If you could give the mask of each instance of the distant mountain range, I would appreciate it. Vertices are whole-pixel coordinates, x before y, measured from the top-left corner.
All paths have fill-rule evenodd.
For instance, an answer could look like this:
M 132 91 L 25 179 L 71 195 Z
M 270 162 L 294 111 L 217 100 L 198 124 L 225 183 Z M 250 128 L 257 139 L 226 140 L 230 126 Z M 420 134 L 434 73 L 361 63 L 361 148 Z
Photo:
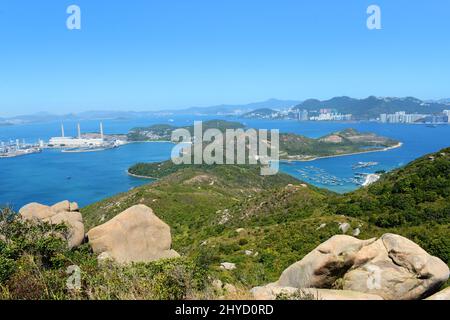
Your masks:
M 450 104 L 450 98 L 444 98 L 446 99 L 441 99 L 434 102 L 436 102 L 446 104 Z
M 175 110 L 169 111 L 176 114 L 195 114 L 214 115 L 218 115 L 222 114 L 227 115 L 233 115 L 231 114 L 239 115 L 258 109 L 270 108 L 279 109 L 286 109 L 297 105 L 301 102 L 297 100 L 287 100 L 269 99 L 269 100 L 261 102 L 252 103 L 240 105 L 220 105 L 208 107 L 193 107 L 186 109 L 179 110 Z
M 440 113 L 446 109 L 450 109 L 450 98 L 435 100 L 422 100 L 411 97 L 400 98 L 392 97 L 377 97 L 373 96 L 363 99 L 357 99 L 344 96 L 325 100 L 309 99 L 302 102 L 295 100 L 286 100 L 270 99 L 266 101 L 239 105 L 221 105 L 206 107 L 191 107 L 186 109 L 157 111 L 89 111 L 78 113 L 71 113 L 63 115 L 57 115 L 44 112 L 7 118 L 0 118 L 0 125 L 7 125 L 25 123 L 76 120 L 132 119 L 150 117 L 172 115 L 208 115 L 212 116 L 219 115 L 242 116 L 249 118 L 270 118 L 274 119 L 289 118 L 295 118 L 298 111 L 302 110 L 315 111 L 322 109 L 334 109 L 343 114 L 352 114 L 355 120 L 363 120 L 376 119 L 382 113 L 394 113 L 398 111 L 404 111 L 408 113 L 435 114 Z
M 77 120 L 90 120 L 113 119 L 130 119 L 168 115 L 182 115 L 186 114 L 205 115 L 240 115 L 253 110 L 261 108 L 266 108 L 287 109 L 299 104 L 299 100 L 286 100 L 270 99 L 266 101 L 239 105 L 221 105 L 206 107 L 192 107 L 184 109 L 173 110 L 145 111 L 89 111 L 78 113 L 72 113 L 61 115 L 52 114 L 45 112 L 41 112 L 33 114 L 16 116 L 8 118 L 0 118 L 0 124 L 13 124 L 56 121 Z

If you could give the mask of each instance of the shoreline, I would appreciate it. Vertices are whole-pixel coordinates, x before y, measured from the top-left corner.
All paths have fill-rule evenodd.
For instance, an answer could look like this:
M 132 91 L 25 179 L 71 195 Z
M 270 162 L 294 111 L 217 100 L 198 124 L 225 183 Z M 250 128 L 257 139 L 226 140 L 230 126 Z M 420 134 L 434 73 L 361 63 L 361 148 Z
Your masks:
M 362 151 L 358 152 L 342 154 L 315 157 L 308 159 L 281 159 L 280 162 L 310 162 L 322 159 L 339 157 L 356 155 L 359 154 L 371 153 L 376 152 L 384 152 L 402 147 L 404 143 L 400 142 L 399 143 L 393 146 L 382 148 L 384 149 L 374 150 Z
M 152 177 L 139 175 L 134 174 L 130 172 L 128 171 L 130 170 L 126 170 L 126 173 L 130 176 L 135 178 L 151 180 L 159 180 L 159 178 Z
M 138 143 L 175 143 L 169 140 L 150 140 L 148 141 L 128 141 L 127 144 Z
M 367 187 L 376 182 L 381 178 L 381 175 L 379 174 L 368 174 L 365 179 L 365 180 L 361 186 L 362 187 Z

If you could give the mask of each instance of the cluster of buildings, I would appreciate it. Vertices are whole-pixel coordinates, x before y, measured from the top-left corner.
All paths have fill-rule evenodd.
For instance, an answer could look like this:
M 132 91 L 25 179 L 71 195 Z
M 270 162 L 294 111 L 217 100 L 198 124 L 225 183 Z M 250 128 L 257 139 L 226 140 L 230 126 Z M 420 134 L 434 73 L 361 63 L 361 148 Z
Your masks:
M 422 119 L 427 116 L 424 114 L 408 114 L 403 111 L 399 111 L 401 112 L 396 112 L 393 114 L 380 114 L 380 122 L 385 123 L 414 123 Z
M 338 112 L 334 109 L 320 109 L 319 111 L 315 111 L 301 110 L 298 111 L 298 120 L 303 121 L 348 121 L 352 120 L 352 114 L 342 114 Z
M 408 114 L 404 111 L 396 112 L 392 114 L 381 114 L 379 119 L 381 123 L 410 123 L 408 124 L 417 123 L 450 123 L 450 110 L 444 110 L 442 114 L 438 115 L 424 114 L 420 114 L 416 113 L 412 114 Z
M 21 144 L 18 140 L 14 141 L 8 142 L 10 143 L 0 142 L 0 158 L 9 158 L 32 154 L 41 152 L 44 146 L 44 142 L 41 140 L 36 144 L 27 144 L 23 141 Z

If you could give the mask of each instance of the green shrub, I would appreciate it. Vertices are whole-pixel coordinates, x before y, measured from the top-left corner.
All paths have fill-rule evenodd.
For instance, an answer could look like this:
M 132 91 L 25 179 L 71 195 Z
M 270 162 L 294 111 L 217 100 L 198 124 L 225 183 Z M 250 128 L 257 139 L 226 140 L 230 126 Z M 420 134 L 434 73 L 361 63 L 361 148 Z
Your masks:
M 16 265 L 15 261 L 1 254 L 0 255 L 0 285 L 4 283 L 14 272 Z

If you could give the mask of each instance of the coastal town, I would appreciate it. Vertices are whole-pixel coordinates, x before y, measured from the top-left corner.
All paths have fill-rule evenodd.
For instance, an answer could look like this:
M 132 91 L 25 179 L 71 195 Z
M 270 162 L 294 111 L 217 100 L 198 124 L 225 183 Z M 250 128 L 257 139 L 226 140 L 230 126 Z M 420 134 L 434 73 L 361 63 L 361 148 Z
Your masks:
M 297 109 L 293 108 L 282 111 L 278 111 L 267 109 L 256 110 L 246 114 L 245 118 L 272 119 L 289 119 L 301 121 L 359 121 L 359 119 L 350 113 L 342 113 L 337 109 L 324 107 L 317 110 Z M 397 111 L 393 113 L 382 113 L 377 117 L 369 120 L 382 123 L 411 124 L 446 124 L 450 123 L 450 110 L 445 109 L 441 112 L 432 114 L 428 113 L 409 113 L 405 111 Z

